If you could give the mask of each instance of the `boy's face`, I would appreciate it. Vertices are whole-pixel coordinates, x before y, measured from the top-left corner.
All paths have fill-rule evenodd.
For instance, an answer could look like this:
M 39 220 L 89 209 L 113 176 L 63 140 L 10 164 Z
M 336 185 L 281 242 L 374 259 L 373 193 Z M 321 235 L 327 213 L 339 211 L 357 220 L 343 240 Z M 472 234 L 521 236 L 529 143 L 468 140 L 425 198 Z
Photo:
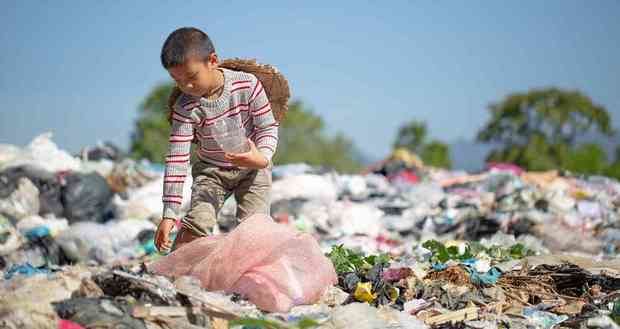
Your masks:
M 169 74 L 183 93 L 198 97 L 202 96 L 214 88 L 217 83 L 217 57 L 215 54 L 211 54 L 208 60 L 204 61 L 197 58 L 191 57 L 182 64 L 168 69 Z

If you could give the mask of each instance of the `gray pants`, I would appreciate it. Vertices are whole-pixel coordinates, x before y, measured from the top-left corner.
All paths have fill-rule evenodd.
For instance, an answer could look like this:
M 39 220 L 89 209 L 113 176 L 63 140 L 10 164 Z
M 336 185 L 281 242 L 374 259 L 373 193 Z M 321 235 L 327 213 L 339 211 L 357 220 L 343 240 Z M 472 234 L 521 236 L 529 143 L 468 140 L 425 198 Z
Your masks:
M 237 218 L 242 220 L 255 213 L 269 214 L 270 206 L 269 202 L 272 182 L 271 167 L 260 169 L 221 168 L 203 161 L 198 161 L 192 167 L 193 184 L 189 211 L 181 221 L 182 227 L 199 236 L 211 235 L 213 227 L 217 224 L 217 215 L 226 200 L 233 194 L 237 202 Z

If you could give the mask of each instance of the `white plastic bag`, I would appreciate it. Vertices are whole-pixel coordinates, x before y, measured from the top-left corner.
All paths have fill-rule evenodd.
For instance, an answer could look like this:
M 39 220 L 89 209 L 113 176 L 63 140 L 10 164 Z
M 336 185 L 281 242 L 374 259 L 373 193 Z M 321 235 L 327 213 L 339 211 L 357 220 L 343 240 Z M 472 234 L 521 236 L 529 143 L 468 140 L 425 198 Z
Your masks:
M 272 189 L 272 202 L 283 200 L 288 200 L 296 198 L 300 198 L 309 200 L 334 201 L 337 199 L 338 193 L 336 186 L 330 178 L 326 176 L 304 174 L 302 175 L 286 177 L 280 180 L 273 182 Z
M 18 179 L 17 188 L 6 198 L 0 200 L 0 212 L 1 212 L 13 217 L 18 220 L 28 216 L 39 214 L 40 205 L 39 198 L 39 190 L 28 178 L 22 177 Z
M 81 163 L 79 159 L 72 156 L 68 153 L 58 148 L 56 144 L 52 140 L 52 132 L 47 132 L 35 137 L 27 147 L 19 154 L 3 166 L 8 167 L 23 165 L 34 165 L 53 173 L 59 171 L 64 171 L 71 170 L 78 171 L 81 167 Z

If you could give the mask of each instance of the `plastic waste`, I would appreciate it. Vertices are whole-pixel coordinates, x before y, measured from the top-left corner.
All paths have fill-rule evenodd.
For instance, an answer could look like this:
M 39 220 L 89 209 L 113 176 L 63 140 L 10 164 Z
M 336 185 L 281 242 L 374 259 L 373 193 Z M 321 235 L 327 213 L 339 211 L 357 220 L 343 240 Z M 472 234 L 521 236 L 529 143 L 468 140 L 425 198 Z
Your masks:
M 52 173 L 59 171 L 80 170 L 81 166 L 80 160 L 72 156 L 68 153 L 58 148 L 52 140 L 53 133 L 47 132 L 35 137 L 26 148 L 21 150 L 20 154 L 12 158 L 12 160 L 4 164 L 3 168 L 25 165 L 33 165 Z
M 58 217 L 62 216 L 64 209 L 61 200 L 61 186 L 55 174 L 31 165 L 12 167 L 0 172 L 0 198 L 6 198 L 17 189 L 21 178 L 27 178 L 35 186 L 38 191 L 39 203 L 39 209 L 38 213 L 42 215 L 50 213 Z M 29 206 L 34 208 L 36 203 L 31 203 Z
M 37 215 L 35 215 L 24 218 L 17 222 L 16 227 L 19 232 L 25 235 L 29 232 L 33 232 L 38 229 L 42 233 L 44 228 L 48 235 L 53 237 L 57 236 L 61 232 L 69 228 L 69 224 L 67 219 L 63 218 L 57 218 L 52 215 L 49 215 L 45 217 L 41 217 Z
M 363 282 L 358 282 L 354 292 L 354 295 L 355 299 L 361 302 L 365 302 L 370 303 L 374 301 L 377 297 L 377 294 L 372 292 L 372 282 L 368 282 L 362 283 Z
M 9 254 L 18 249 L 22 243 L 20 235 L 14 227 L 6 216 L 0 214 L 0 256 Z
M 150 170 L 143 165 L 131 159 L 125 159 L 121 161 L 113 164 L 113 168 L 107 173 L 101 176 L 105 176 L 110 188 L 116 193 L 121 193 L 125 192 L 129 189 L 133 189 L 141 187 L 160 176 L 159 173 Z
M 302 175 L 287 177 L 281 179 L 273 182 L 271 198 L 272 202 L 276 202 L 280 200 L 289 200 L 299 198 L 309 200 L 318 200 L 326 202 L 335 201 L 338 195 L 338 189 L 331 179 L 325 176 L 307 174 Z
M 421 183 L 419 184 L 407 186 L 409 187 L 403 191 L 403 196 L 413 204 L 426 204 L 432 206 L 438 205 L 440 201 L 445 198 L 445 194 L 443 190 L 440 185 L 433 183 Z
M 73 173 L 64 177 L 64 185 L 62 191 L 62 200 L 64 207 L 64 216 L 72 223 L 82 221 L 90 221 L 103 222 L 113 217 L 111 200 L 113 194 L 104 178 L 100 175 L 96 173 L 90 173 L 86 174 L 78 173 Z
M 51 303 L 71 298 L 72 293 L 78 290 L 83 279 L 91 274 L 80 267 L 71 267 L 62 272 L 58 272 L 47 275 L 17 276 L 0 284 L 0 309 L 2 313 L 0 321 L 4 328 L 14 329 L 23 328 L 30 328 L 57 329 L 57 322 L 59 318 Z
M 385 269 L 382 274 L 382 280 L 386 281 L 387 282 L 396 282 L 406 278 L 412 275 L 413 273 L 411 269 L 406 267 L 392 267 Z
M 416 184 L 420 181 L 420 177 L 416 174 L 414 170 L 402 170 L 397 173 L 389 176 L 388 175 L 388 179 L 391 183 L 401 187 L 406 187 L 412 184 Z
M 10 280 L 13 276 L 18 275 L 31 276 L 37 274 L 47 274 L 51 272 L 45 268 L 36 268 L 29 263 L 19 265 L 14 265 L 5 272 L 4 277 L 5 280 Z
M 35 185 L 27 178 L 22 177 L 18 179 L 16 188 L 9 196 L 0 199 L 0 212 L 4 213 L 17 219 L 18 220 L 27 216 L 38 214 L 40 209 L 39 200 L 39 192 Z
M 112 142 L 107 141 L 105 142 L 99 142 L 94 146 L 88 147 L 84 147 L 80 152 L 80 156 L 82 160 L 87 161 L 94 161 L 107 160 L 118 161 L 122 159 L 125 155 L 120 148 L 113 144 Z
M 24 235 L 28 240 L 32 240 L 50 235 L 50 229 L 44 226 L 40 226 L 32 229 L 28 230 L 24 233 Z
M 84 327 L 74 322 L 67 320 L 61 319 L 59 320 L 58 321 L 58 329 L 84 329 Z
M 11 162 L 17 157 L 21 154 L 21 152 L 20 148 L 14 145 L 6 144 L 0 144 L 0 169 L 5 167 L 6 164 Z
M 190 275 L 198 278 L 205 289 L 213 291 L 221 290 L 238 293 L 245 296 L 253 303 L 263 310 L 285 312 L 295 305 L 309 304 L 317 301 L 330 285 L 335 284 L 337 280 L 333 265 L 322 253 L 317 243 L 310 235 L 298 232 L 287 226 L 275 223 L 268 216 L 257 214 L 246 219 L 236 228 L 226 235 L 212 236 L 198 239 L 186 245 L 163 258 L 148 265 L 149 270 L 155 273 L 175 277 Z
M 340 194 L 347 197 L 352 200 L 359 201 L 367 199 L 369 196 L 369 190 L 367 186 L 366 181 L 362 176 L 345 175 L 341 175 L 337 177 L 337 184 L 340 190 Z
M 115 167 L 115 163 L 110 160 L 103 159 L 98 161 L 83 161 L 82 164 L 81 172 L 86 173 L 95 172 L 104 177 L 108 177 Z
M 552 313 L 538 310 L 530 307 L 531 308 L 524 308 L 522 314 L 527 318 L 529 323 L 539 328 L 546 329 L 550 329 L 558 324 L 563 322 L 569 318 L 568 316 L 564 315 L 556 315 Z
M 345 235 L 350 235 L 361 234 L 372 237 L 378 236 L 382 229 L 381 220 L 384 213 L 374 206 L 364 203 L 359 203 L 344 201 L 339 201 L 331 204 L 328 209 L 330 225 L 336 227 Z
M 611 317 L 603 315 L 599 315 L 599 316 L 594 317 L 586 320 L 586 324 L 588 328 L 593 328 L 614 329 L 619 329 L 620 327 Z
M 116 300 L 93 298 L 73 298 L 67 300 L 56 302 L 53 304 L 56 311 L 61 318 L 70 320 L 87 328 L 99 327 L 103 324 L 109 328 L 119 328 L 146 329 L 145 323 L 142 320 L 134 318 L 130 315 L 131 305 Z
M 125 220 L 113 221 L 103 224 L 91 222 L 79 222 L 72 225 L 66 230 L 60 233 L 56 239 L 58 243 L 69 258 L 75 261 L 81 261 L 92 260 L 104 263 L 108 263 L 117 260 L 126 260 L 134 258 L 140 255 L 140 246 L 145 244 L 140 242 L 138 239 L 139 234 L 145 230 L 150 230 L 154 231 L 156 228 L 154 224 L 147 220 L 131 220 Z
M 382 307 L 380 310 L 380 316 L 386 320 L 389 324 L 389 328 L 408 329 L 422 329 L 429 328 L 424 322 L 406 312 L 400 312 L 390 307 Z
M 373 329 L 386 328 L 389 324 L 379 316 L 377 308 L 372 307 L 366 303 L 352 303 L 347 305 L 338 307 L 335 308 L 331 318 L 325 326 L 326 328 L 335 329 L 347 329 L 351 328 L 362 329 Z
M 558 192 L 547 195 L 545 198 L 550 201 L 549 202 L 550 207 L 554 212 L 562 214 L 562 213 L 566 213 L 574 209 L 576 203 L 572 198 L 562 193 L 563 192 L 557 193 Z
M 382 220 L 388 230 L 393 231 L 404 233 L 408 232 L 414 229 L 415 225 L 415 219 L 411 217 L 403 215 L 400 216 L 396 215 L 387 215 L 382 218 Z
M 373 174 L 368 174 L 363 177 L 366 183 L 366 186 L 369 191 L 369 196 L 372 197 L 385 196 L 392 195 L 396 194 L 396 188 L 392 185 L 390 183 L 385 176 L 381 175 Z
M 163 172 L 157 179 L 153 180 L 138 188 L 130 188 L 127 190 L 128 198 L 125 200 L 115 194 L 112 201 L 117 212 L 117 218 L 128 219 L 146 219 L 152 217 L 161 218 L 162 210 L 162 200 Z M 191 199 L 192 176 L 188 175 L 185 179 L 183 191 L 183 202 L 181 206 L 181 210 L 187 210 Z
M 308 201 L 302 202 L 296 215 L 296 219 L 303 221 L 310 227 L 307 229 L 314 231 L 319 230 L 323 232 L 330 232 L 332 229 L 330 221 L 330 214 L 329 209 L 331 208 L 332 202 L 325 202 L 318 200 L 312 200 Z M 272 214 L 276 214 L 272 212 Z
M 366 303 L 353 303 L 334 308 L 331 317 L 325 323 L 321 325 L 320 329 L 347 329 L 351 328 L 360 329 L 381 329 L 385 328 L 406 329 L 420 329 L 429 328 L 423 322 L 404 312 L 398 311 L 389 307 L 376 308 L 371 306 Z
M 287 177 L 310 173 L 313 171 L 313 167 L 307 164 L 303 163 L 292 163 L 294 164 L 289 164 L 274 166 L 272 170 L 272 175 L 275 180 Z
M 602 216 L 602 211 L 599 203 L 590 201 L 579 201 L 577 204 L 577 209 L 581 216 L 582 216 L 593 219 L 600 219 Z
M 515 175 L 519 175 L 523 173 L 524 171 L 522 168 L 514 164 L 508 163 L 504 163 L 490 162 L 486 164 L 486 169 L 490 171 L 507 172 L 511 173 Z
M 412 299 L 412 300 L 405 302 L 403 306 L 405 312 L 409 314 L 416 314 L 417 312 L 430 305 L 432 305 L 432 302 L 429 302 L 423 299 Z
M 467 266 L 465 268 L 469 274 L 471 282 L 475 285 L 480 286 L 489 286 L 495 284 L 498 280 L 502 273 L 497 267 L 493 267 L 489 269 L 486 273 L 480 273 L 474 268 Z

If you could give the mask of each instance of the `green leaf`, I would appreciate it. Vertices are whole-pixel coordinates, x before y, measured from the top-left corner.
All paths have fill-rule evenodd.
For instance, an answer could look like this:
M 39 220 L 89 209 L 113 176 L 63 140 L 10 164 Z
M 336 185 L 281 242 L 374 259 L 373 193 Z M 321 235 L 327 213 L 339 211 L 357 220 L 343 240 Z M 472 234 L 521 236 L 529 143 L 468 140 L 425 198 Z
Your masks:
M 350 249 L 346 248 L 342 245 L 332 246 L 332 249 L 328 255 L 328 257 L 332 262 L 337 273 L 339 274 L 352 272 L 356 272 L 365 267 L 366 263 L 362 255 Z
M 317 321 L 316 321 L 310 318 L 305 317 L 301 319 L 300 319 L 296 325 L 299 329 L 305 329 L 314 328 L 320 325 L 319 324 Z
M 231 326 L 245 326 L 254 328 L 273 329 L 287 329 L 287 327 L 283 326 L 278 323 L 274 321 L 262 318 L 257 318 L 246 317 L 230 321 Z
M 391 257 L 386 253 L 382 253 L 378 255 L 371 255 L 364 258 L 364 260 L 372 266 L 379 265 L 377 264 L 387 265 L 391 259 Z
M 448 254 L 449 259 L 459 259 L 459 248 L 456 246 L 451 246 L 446 249 Z
M 431 262 L 437 262 L 444 263 L 451 259 L 448 251 L 442 243 L 435 240 L 427 240 L 423 245 L 424 248 L 429 249 L 432 253 Z
M 431 262 L 437 262 L 444 263 L 450 260 L 456 260 L 460 261 L 468 259 L 476 258 L 481 254 L 485 253 L 494 260 L 498 262 L 514 259 L 518 259 L 535 254 L 534 252 L 523 245 L 519 243 L 506 247 L 494 245 L 487 248 L 478 242 L 471 242 L 467 243 L 465 250 L 463 254 L 459 254 L 459 248 L 455 246 L 445 247 L 442 243 L 435 240 L 429 240 L 422 244 L 424 248 L 429 249 L 432 253 Z
M 465 249 L 465 250 L 464 254 L 459 257 L 463 260 L 474 258 L 475 258 L 474 253 L 472 253 L 472 247 L 468 244 Z

